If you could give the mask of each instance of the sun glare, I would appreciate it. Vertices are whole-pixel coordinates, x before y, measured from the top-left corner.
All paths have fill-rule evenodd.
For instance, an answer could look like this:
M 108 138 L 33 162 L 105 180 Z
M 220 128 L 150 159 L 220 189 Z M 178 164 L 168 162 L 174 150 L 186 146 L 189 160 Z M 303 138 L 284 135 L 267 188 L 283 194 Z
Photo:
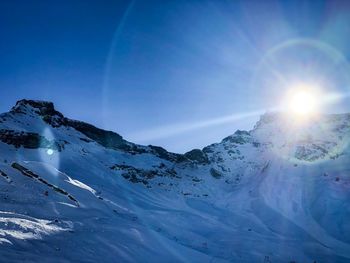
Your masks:
M 310 85 L 304 84 L 299 84 L 291 87 L 287 97 L 287 107 L 289 112 L 299 117 L 308 117 L 317 113 L 318 109 L 318 102 L 320 98 L 316 88 Z

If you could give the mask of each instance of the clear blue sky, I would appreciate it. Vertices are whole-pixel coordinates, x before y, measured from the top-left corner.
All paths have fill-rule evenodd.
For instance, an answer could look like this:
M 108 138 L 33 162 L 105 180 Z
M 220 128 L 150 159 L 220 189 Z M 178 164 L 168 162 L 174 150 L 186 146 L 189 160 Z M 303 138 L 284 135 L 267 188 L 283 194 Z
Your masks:
M 276 72 L 288 82 L 294 79 L 321 80 L 329 89 L 346 94 L 349 90 L 348 58 L 350 53 L 350 1 L 207 1 L 203 0 L 175 1 L 78 1 L 35 1 L 0 1 L 0 97 L 0 111 L 5 112 L 19 99 L 24 98 L 49 100 L 55 102 L 57 108 L 68 117 L 86 121 L 107 129 L 115 130 L 127 139 L 138 143 L 160 145 L 172 151 L 183 152 L 193 148 L 200 148 L 217 141 L 239 129 L 251 129 L 258 118 L 258 113 L 274 106 L 284 92 L 284 88 L 276 79 Z M 335 112 L 347 111 L 348 100 L 327 110 Z

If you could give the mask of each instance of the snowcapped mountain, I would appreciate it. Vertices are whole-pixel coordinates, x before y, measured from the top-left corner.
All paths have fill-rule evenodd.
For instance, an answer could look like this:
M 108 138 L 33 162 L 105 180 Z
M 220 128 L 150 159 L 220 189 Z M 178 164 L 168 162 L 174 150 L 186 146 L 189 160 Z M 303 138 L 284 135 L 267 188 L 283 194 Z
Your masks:
M 119 134 L 97 128 L 89 124 L 65 118 L 50 102 L 21 100 L 9 112 L 0 115 L 0 261 L 13 262 L 32 261 L 45 262 L 302 262 L 350 262 L 350 147 L 350 114 L 320 116 L 303 124 L 297 122 L 281 114 L 265 114 L 251 131 L 237 131 L 220 142 L 208 146 L 201 150 L 196 149 L 182 155 L 171 153 L 160 147 L 138 145 L 124 140 Z

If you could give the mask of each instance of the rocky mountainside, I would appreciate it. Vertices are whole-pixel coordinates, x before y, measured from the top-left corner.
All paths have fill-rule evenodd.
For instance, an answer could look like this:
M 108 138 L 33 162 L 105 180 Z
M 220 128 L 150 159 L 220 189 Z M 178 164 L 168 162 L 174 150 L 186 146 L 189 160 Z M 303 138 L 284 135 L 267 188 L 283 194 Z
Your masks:
M 220 142 L 182 154 L 171 153 L 160 147 L 138 145 L 127 141 L 117 133 L 100 129 L 86 123 L 69 119 L 55 109 L 51 102 L 20 100 L 9 112 L 0 115 L 0 256 L 10 262 L 34 261 L 47 262 L 186 262 L 350 262 L 350 164 L 349 160 L 350 114 L 320 116 L 308 122 L 300 123 L 282 114 L 265 114 L 251 131 L 237 131 Z

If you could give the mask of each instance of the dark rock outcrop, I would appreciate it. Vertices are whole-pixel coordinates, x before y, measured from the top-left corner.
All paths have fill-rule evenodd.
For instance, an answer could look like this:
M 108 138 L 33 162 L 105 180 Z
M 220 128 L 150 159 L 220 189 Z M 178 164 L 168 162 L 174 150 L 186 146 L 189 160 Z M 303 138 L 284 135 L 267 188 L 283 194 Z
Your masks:
M 17 132 L 13 130 L 9 130 L 1 129 L 0 132 L 0 141 L 7 144 L 12 145 L 13 145 L 17 148 L 22 147 L 30 149 L 45 148 L 49 148 L 55 150 L 61 151 L 62 150 L 62 146 L 58 143 L 54 141 L 51 141 L 40 135 L 36 133 L 21 131 L 23 132 Z
M 147 147 L 151 149 L 150 153 L 151 153 L 162 159 L 167 160 L 173 162 L 180 162 L 188 160 L 183 156 L 183 155 L 169 152 L 163 148 L 158 146 L 149 145 L 149 146 Z
M 63 195 L 67 196 L 70 200 L 74 202 L 79 206 L 79 204 L 77 200 L 70 194 L 66 191 L 62 189 L 57 186 L 50 183 L 45 180 L 38 175 L 31 171 L 25 167 L 15 162 L 11 164 L 11 167 L 17 170 L 23 175 L 30 178 L 35 180 L 47 186 L 52 189 L 56 192 Z
M 184 156 L 188 159 L 192 161 L 194 161 L 200 164 L 208 164 L 209 162 L 208 156 L 202 151 L 199 149 L 194 149 L 184 154 Z
M 210 171 L 211 176 L 212 176 L 217 179 L 220 179 L 222 176 L 222 174 L 217 170 L 213 168 L 211 168 Z
M 234 134 L 223 139 L 222 142 L 229 142 L 233 144 L 244 144 L 250 142 L 250 133 L 247 131 L 237 130 Z
M 107 148 L 128 150 L 131 148 L 129 143 L 125 140 L 120 135 L 116 133 L 111 131 L 107 131 L 96 127 L 90 124 L 83 122 L 66 119 L 65 123 L 66 125 L 71 127 L 82 133 L 89 138 L 95 141 L 103 146 Z
M 174 169 L 163 166 L 162 169 L 142 169 L 136 168 L 132 166 L 123 164 L 116 164 L 109 168 L 117 171 L 121 171 L 121 175 L 126 179 L 134 183 L 142 183 L 145 185 L 149 184 L 147 180 L 152 179 L 156 177 L 177 177 L 177 173 Z

